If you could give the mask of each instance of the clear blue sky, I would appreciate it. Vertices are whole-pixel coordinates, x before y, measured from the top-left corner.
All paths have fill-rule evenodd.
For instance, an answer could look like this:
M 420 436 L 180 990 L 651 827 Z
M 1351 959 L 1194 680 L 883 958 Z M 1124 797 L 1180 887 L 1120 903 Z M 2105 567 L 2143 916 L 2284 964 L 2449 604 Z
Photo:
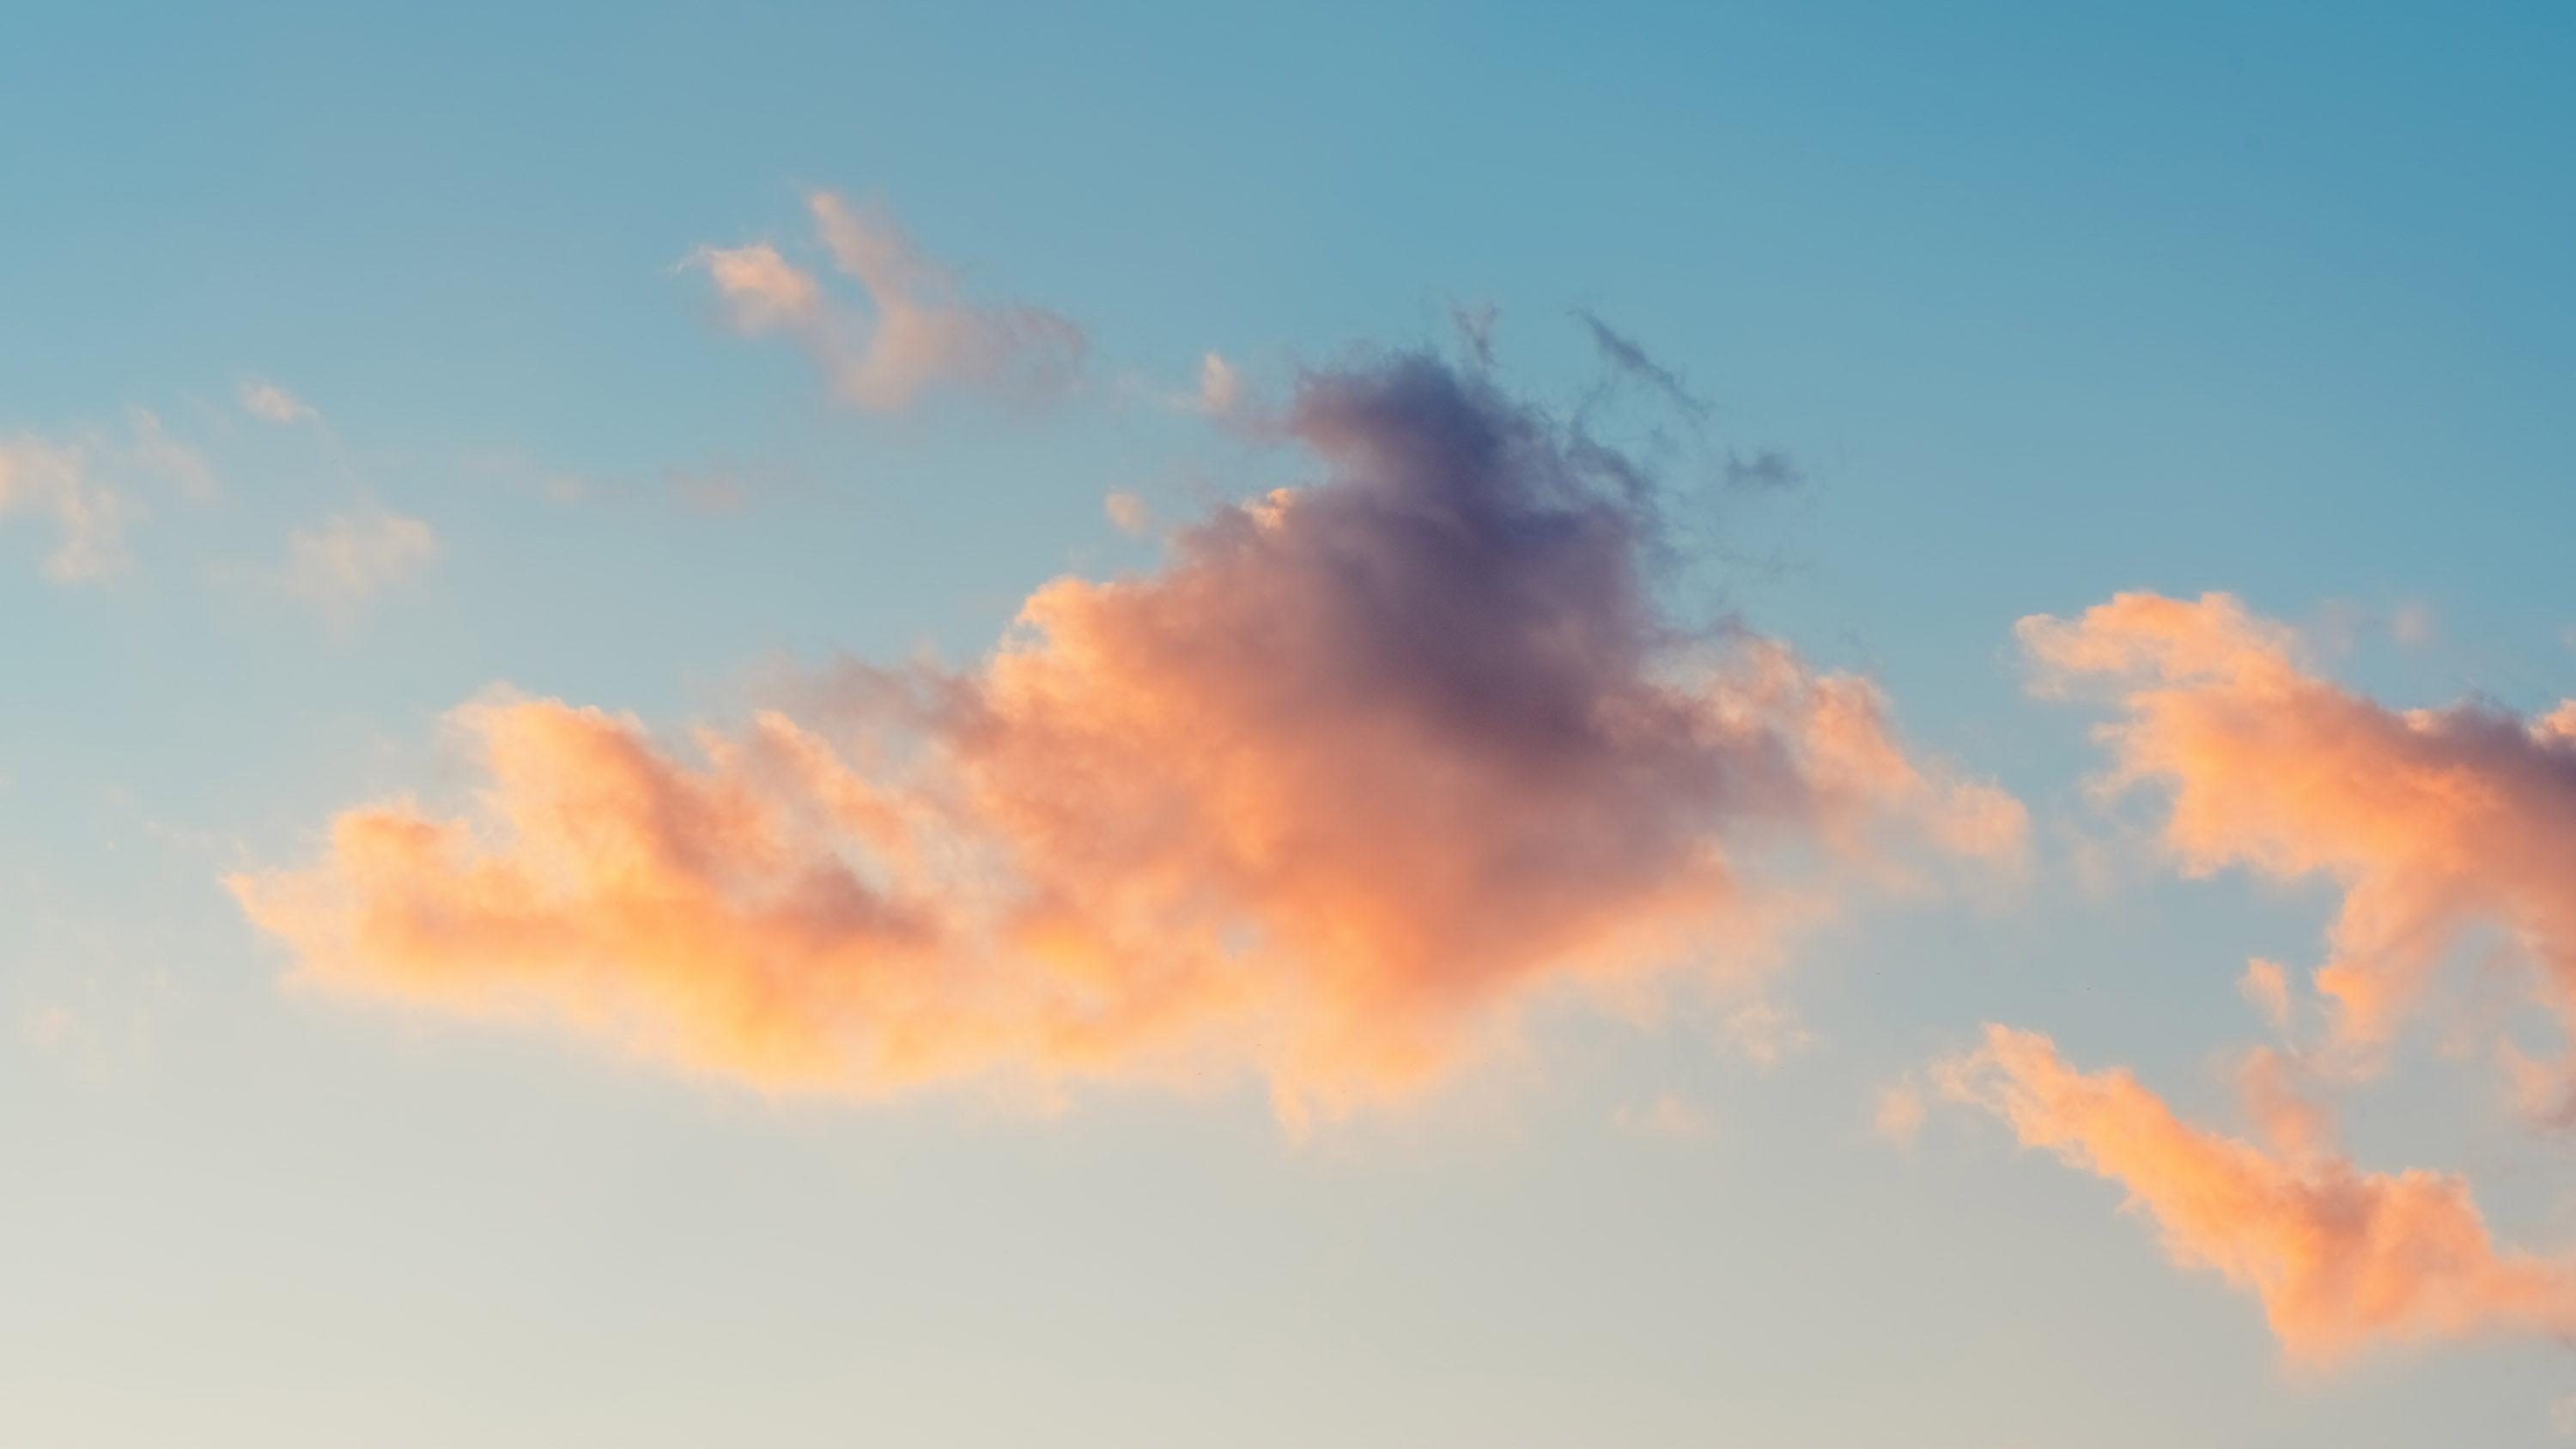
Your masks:
M 2546 1335 L 2385 1347 L 2315 1373 L 2288 1367 L 2252 1296 L 2173 1264 L 2118 1187 L 2024 1149 L 1988 1114 L 1941 1100 L 1903 1145 L 1872 1131 L 1873 1104 L 1996 1021 L 2049 1033 L 2077 1067 L 2128 1066 L 2193 1122 L 2244 1131 L 2218 1066 L 2265 1031 L 2236 988 L 2249 955 L 2314 966 L 2341 898 L 2329 877 L 2187 876 L 2158 845 L 2158 796 L 2099 802 L 2101 707 L 2032 698 L 2013 625 L 2138 590 L 2227 593 L 2306 632 L 2321 674 L 2400 710 L 2477 697 L 2529 714 L 2576 693 L 2576 428 L 2576 15 L 2557 5 L 1378 5 L 22 6 L 0 52 L 0 435 L 125 503 L 121 564 L 67 578 L 58 513 L 0 490 L 0 581 L 15 683 L 0 695 L 0 1283 L 0 1437 L 19 1444 L 2212 1445 L 2550 1444 L 2576 1363 Z M 446 819 L 489 783 L 442 718 L 495 686 L 632 716 L 682 756 L 692 725 L 731 732 L 841 654 L 976 670 L 1034 589 L 1167 567 L 1167 539 L 1112 520 L 1111 493 L 1174 525 L 1318 470 L 1300 451 L 1183 406 L 1213 351 L 1265 400 L 1368 349 L 1450 348 L 1454 311 L 1491 306 L 1499 387 L 1561 421 L 1609 374 L 1584 315 L 1631 339 L 1707 408 L 1664 421 L 1681 474 L 1775 449 L 1797 462 L 1795 489 L 1704 491 L 1661 608 L 1743 625 L 1881 688 L 1910 747 L 2025 804 L 2030 860 L 2018 883 L 1856 890 L 1786 946 L 1764 996 L 1813 1039 L 1766 1065 L 1710 1011 L 1638 1022 L 1566 994 L 1528 1000 L 1515 1043 L 1297 1138 L 1252 1077 L 1196 1093 L 1078 1080 L 1046 1104 L 965 1081 L 871 1099 L 786 1095 L 629 1053 L 558 1019 L 505 1022 L 291 982 L 295 953 L 248 921 L 223 878 L 314 863 L 335 812 L 409 794 Z M 816 191 L 882 205 L 971 307 L 1044 309 L 1087 339 L 1079 385 L 1035 404 L 942 378 L 907 409 L 844 406 L 815 357 L 729 313 L 701 249 L 771 245 L 865 324 L 868 294 L 832 268 L 807 206 Z M 2576 1175 L 2435 1015 L 2341 1101 L 2359 1167 L 2464 1172 L 2498 1237 L 2541 1250 L 2576 1241 Z

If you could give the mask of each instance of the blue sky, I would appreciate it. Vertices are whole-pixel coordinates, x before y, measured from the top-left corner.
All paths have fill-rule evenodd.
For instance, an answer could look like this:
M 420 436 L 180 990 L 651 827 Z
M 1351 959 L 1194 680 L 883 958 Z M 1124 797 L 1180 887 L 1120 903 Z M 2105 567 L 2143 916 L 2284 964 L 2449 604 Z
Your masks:
M 2236 987 L 2248 956 L 2316 966 L 2348 881 L 2178 868 L 2158 789 L 2100 801 L 2105 701 L 2036 699 L 2013 626 L 2138 591 L 2229 594 L 2301 631 L 2316 676 L 2401 711 L 2473 698 L 2536 717 L 2576 691 L 2560 550 L 2576 520 L 2572 23 L 2550 6 L 1300 6 L 453 6 L 407 14 L 253 5 L 58 7 L 18 18 L 0 55 L 0 441 L 72 451 L 128 505 L 124 567 L 86 580 L 46 572 L 63 535 L 40 507 L 0 513 L 0 585 L 21 664 L 0 716 L 0 1106 L 20 1165 L 0 1213 L 0 1428 L 29 1444 L 994 1443 L 2549 1444 L 2576 1371 L 2545 1334 L 2386 1345 L 2320 1371 L 2290 1366 L 2253 1297 L 2167 1260 L 2150 1220 L 1974 1108 L 1937 1100 L 1906 1144 L 1873 1133 L 1873 1104 L 2001 1022 L 2050 1034 L 2077 1067 L 2129 1066 L 2187 1120 L 2242 1134 L 2224 1066 L 2265 1032 Z M 1923 890 L 1848 889 L 1823 923 L 1784 938 L 1761 996 L 1813 1039 L 1768 1064 L 1686 1000 L 1644 1024 L 1566 991 L 1513 1002 L 1514 1040 L 1301 1136 L 1279 1123 L 1259 1072 L 1197 1092 L 1075 1078 L 1041 1102 L 975 1078 L 873 1097 L 783 1094 L 632 1053 L 560 1019 L 499 1022 L 385 994 L 296 986 L 293 945 L 249 922 L 224 877 L 312 867 L 338 812 L 407 795 L 459 817 L 490 782 L 443 717 L 496 687 L 633 716 L 681 757 L 691 726 L 735 732 L 842 656 L 976 673 L 1035 589 L 1172 568 L 1171 535 L 1121 530 L 1103 500 L 1130 493 L 1167 529 L 1330 471 L 1292 438 L 1182 406 L 1213 351 L 1267 407 L 1382 350 L 1457 349 L 1453 314 L 1491 306 L 1500 393 L 1558 423 L 1615 373 L 1583 317 L 1631 338 L 1707 407 L 1695 420 L 1633 392 L 1606 419 L 1631 444 L 1661 426 L 1683 483 L 1773 449 L 1801 475 L 1790 491 L 1683 489 L 1690 555 L 1655 587 L 1670 616 L 1740 624 L 1882 690 L 1910 758 L 2007 791 L 2028 810 L 2027 866 L 2003 883 L 1923 865 Z M 807 214 L 814 192 L 879 203 L 973 306 L 1044 308 L 1087 339 L 1080 385 L 1033 405 L 943 384 L 900 412 L 845 406 L 795 345 L 736 326 L 701 251 L 768 245 L 866 318 Z M 2499 1237 L 2540 1251 L 2576 1240 L 2563 1141 L 2505 1106 L 2471 1006 L 2413 1022 L 2381 1074 L 2341 1090 L 2344 1142 L 2361 1169 L 2462 1172 Z M 2529 922 L 2486 918 L 2454 962 L 2465 1000 Z M 337 584 L 297 550 L 420 528 Z M 264 382 L 313 410 L 280 423 L 244 406 Z

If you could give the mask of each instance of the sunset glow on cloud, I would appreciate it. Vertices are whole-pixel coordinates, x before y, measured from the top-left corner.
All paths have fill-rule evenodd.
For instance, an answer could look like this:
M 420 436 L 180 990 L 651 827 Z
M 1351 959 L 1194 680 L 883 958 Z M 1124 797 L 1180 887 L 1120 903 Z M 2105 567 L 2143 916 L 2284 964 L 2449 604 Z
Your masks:
M 2391 710 L 2302 668 L 2296 636 L 2221 594 L 2190 602 L 2129 593 L 2071 620 L 2027 618 L 2018 631 L 2046 686 L 2068 687 L 2097 676 L 2118 689 L 2123 718 L 2104 733 L 2116 760 L 2111 786 L 2169 788 L 2173 801 L 2163 834 L 2188 870 L 2203 874 L 2237 863 L 2274 877 L 2324 876 L 2345 892 L 2314 986 L 2333 1004 L 2331 1046 L 2363 1063 L 2395 1033 L 2436 969 L 2476 926 L 2501 926 L 2538 971 L 2531 994 L 2564 1021 L 2576 1021 L 2576 754 L 2576 701 L 2529 720 L 2474 700 L 2440 709 Z M 2269 1016 L 2285 1014 L 2287 997 L 2278 966 L 2258 962 L 2248 983 Z
M 1982 1048 L 1939 1064 L 1935 1073 L 1943 1095 L 2001 1115 L 2025 1146 L 2047 1149 L 2069 1165 L 2123 1183 L 2179 1265 L 2213 1271 L 2258 1298 L 2287 1355 L 2313 1365 L 2329 1365 L 2373 1344 L 2494 1334 L 2565 1336 L 2576 1331 L 2576 1255 L 2540 1257 L 2496 1246 L 2460 1178 L 2414 1169 L 2393 1174 L 2363 1173 L 2347 1159 L 2295 1138 L 2274 1152 L 2188 1125 L 2123 1070 L 2086 1074 L 2066 1066 L 2044 1035 L 1989 1026 Z
M 1707 1449 L 2549 1449 L 2576 1441 L 2576 438 L 2575 6 L 1292 4 L 162 4 L 18 6 L 0 46 L 0 1102 L 0 1449 L 847 1449 Z
M 553 1014 L 658 1056 L 770 1086 L 877 1091 L 1000 1067 L 1047 1076 L 1167 1072 L 1208 1059 L 1268 1075 L 1284 1098 L 1340 1104 L 1413 1085 L 1510 1020 L 1510 1005 L 1542 988 L 1676 972 L 1742 987 L 1770 961 L 1773 923 L 1804 892 L 1922 849 L 2008 866 L 2023 848 L 2022 810 L 2009 796 L 1907 757 L 1866 681 L 1810 671 L 1776 642 L 1736 635 L 1674 637 L 1651 605 L 1643 559 L 1653 513 L 1538 415 L 1426 356 L 1307 376 L 1281 425 L 1327 470 L 1323 483 L 1217 509 L 1177 535 L 1161 572 L 1098 583 L 1059 579 L 1027 601 L 1018 634 L 973 672 L 845 666 L 815 720 L 768 715 L 744 738 L 701 735 L 696 766 L 628 721 L 547 701 L 486 702 L 459 716 L 492 774 L 480 817 L 449 821 L 402 802 L 343 815 L 320 867 L 235 880 L 252 919 L 291 942 L 312 979 L 477 1011 Z

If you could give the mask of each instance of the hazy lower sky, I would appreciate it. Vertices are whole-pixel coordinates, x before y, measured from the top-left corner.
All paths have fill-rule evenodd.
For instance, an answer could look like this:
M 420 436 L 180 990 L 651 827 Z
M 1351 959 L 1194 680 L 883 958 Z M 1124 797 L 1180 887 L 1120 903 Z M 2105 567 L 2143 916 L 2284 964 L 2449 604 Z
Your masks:
M 0 50 L 0 585 L 14 677 L 0 704 L 0 1440 L 42 1446 L 2269 1446 L 2549 1445 L 2576 1434 L 2576 608 L 2563 556 L 2576 531 L 2576 19 L 2558 5 L 1441 5 L 24 5 Z

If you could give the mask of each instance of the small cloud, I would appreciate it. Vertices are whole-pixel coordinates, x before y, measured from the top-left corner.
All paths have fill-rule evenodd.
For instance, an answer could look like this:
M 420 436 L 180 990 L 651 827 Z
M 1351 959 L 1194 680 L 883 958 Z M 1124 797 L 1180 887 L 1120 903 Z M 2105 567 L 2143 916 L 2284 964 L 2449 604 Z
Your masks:
M 59 529 L 60 542 L 41 568 L 47 578 L 66 583 L 93 581 L 120 572 L 128 563 L 123 534 L 128 517 L 142 517 L 142 510 L 93 476 L 93 446 L 84 443 L 54 444 L 29 433 L 0 443 L 0 517 L 23 512 L 50 516 Z
M 2290 1006 L 2286 971 L 2280 964 L 2263 958 L 2252 958 L 2238 984 L 2240 993 L 2275 1032 L 2287 1030 Z
M 2390 619 L 2389 630 L 2392 641 L 2404 648 L 2420 648 L 2432 643 L 2435 633 L 2434 621 L 2430 608 L 2419 602 L 2410 602 L 2397 609 Z
M 126 450 L 136 473 L 170 484 L 191 501 L 204 502 L 213 500 L 219 491 L 212 469 L 199 454 L 170 437 L 157 416 L 145 408 L 133 407 L 127 410 L 128 427 L 133 440 Z
M 921 253 L 882 206 L 852 207 L 828 192 L 815 192 L 807 200 L 836 269 L 859 282 L 871 302 L 873 316 L 858 315 L 835 299 L 815 276 L 799 269 L 766 241 L 732 249 L 701 247 L 687 261 L 708 271 L 732 327 L 746 334 L 781 333 L 798 342 L 824 373 L 838 399 L 876 413 L 904 411 L 936 388 L 961 387 L 1010 401 L 1040 403 L 1060 398 L 1076 386 L 1089 346 L 1081 328 L 1055 313 L 1031 307 L 982 305 L 965 301 L 954 273 Z
M 1151 531 L 1152 517 L 1142 498 L 1133 493 L 1120 491 L 1108 494 L 1104 502 L 1104 511 L 1111 522 L 1122 531 L 1132 536 L 1143 537 Z
M 1244 400 L 1240 374 L 1218 354 L 1212 351 L 1203 355 L 1198 389 L 1194 399 L 1195 410 L 1212 417 L 1226 417 L 1234 414 Z
M 1671 1141 L 1698 1141 L 1708 1136 L 1713 1125 L 1707 1115 L 1672 1093 L 1665 1093 L 1647 1107 L 1623 1106 L 1612 1115 L 1613 1125 L 1623 1132 Z
M 283 425 L 319 420 L 318 409 L 275 383 L 255 378 L 245 378 L 238 384 L 237 395 L 240 406 L 251 415 L 267 422 Z
M 753 465 L 747 468 L 718 463 L 696 470 L 674 468 L 666 470 L 664 476 L 674 495 L 686 506 L 700 513 L 727 515 L 741 513 L 760 497 L 778 492 L 788 474 L 776 466 Z
M 2549 1417 L 2553 1429 L 2560 1437 L 2576 1437 L 2576 1395 L 2556 1400 L 2549 1408 Z
M 1762 450 L 1748 458 L 1731 454 L 1725 464 L 1725 482 L 1731 488 L 1762 491 L 1785 491 L 1796 488 L 1804 481 L 1804 474 L 1789 455 L 1775 450 Z
M 1798 1025 L 1794 1015 L 1763 1001 L 1754 1001 L 1730 1014 L 1721 1030 L 1722 1039 L 1759 1067 L 1767 1067 L 1816 1045 L 1818 1038 Z
M 1685 416 L 1705 419 L 1710 405 L 1692 394 L 1678 373 L 1653 359 L 1639 343 L 1616 331 L 1590 312 L 1578 312 L 1576 317 L 1586 325 L 1602 358 L 1618 376 L 1641 384 L 1662 395 Z
M 1874 1110 L 1872 1126 L 1874 1135 L 1898 1148 L 1911 1148 L 1925 1120 L 1926 1110 L 1921 1091 L 1910 1079 L 1889 1086 L 1880 1093 Z
M 430 524 L 378 509 L 367 513 L 333 515 L 318 529 L 293 531 L 288 539 L 289 556 L 283 579 L 286 589 L 329 611 L 352 610 L 383 589 L 413 580 L 435 560 L 440 549 Z

